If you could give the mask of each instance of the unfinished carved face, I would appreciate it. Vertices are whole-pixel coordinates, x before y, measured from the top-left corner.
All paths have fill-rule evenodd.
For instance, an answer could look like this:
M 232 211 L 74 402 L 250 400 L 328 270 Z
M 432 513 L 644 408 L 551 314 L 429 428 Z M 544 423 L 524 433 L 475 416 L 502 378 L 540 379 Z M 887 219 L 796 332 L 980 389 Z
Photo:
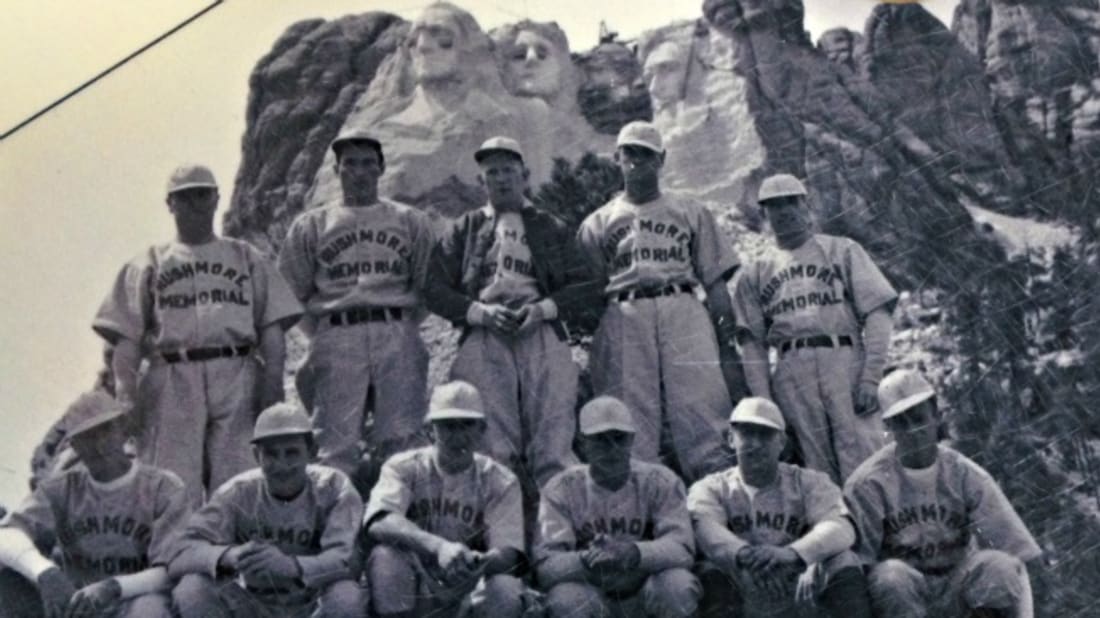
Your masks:
M 837 64 L 847 64 L 852 62 L 853 46 L 852 36 L 846 31 L 834 30 L 823 33 L 820 44 L 820 48 L 829 60 Z
M 685 59 L 680 46 L 671 42 L 665 42 L 660 45 L 646 58 L 643 70 L 643 75 L 646 86 L 653 100 L 655 107 L 659 109 L 675 103 L 682 98 L 682 91 L 685 72 Z
M 561 87 L 564 69 L 561 63 L 561 54 L 552 41 L 538 33 L 530 30 L 524 30 L 517 35 L 508 58 L 507 69 L 516 95 L 546 98 L 555 96 Z
M 736 28 L 740 21 L 741 15 L 741 8 L 737 0 L 704 0 L 703 13 L 706 18 L 718 31 L 731 32 Z
M 410 50 L 413 66 L 413 72 L 419 84 L 454 79 L 460 74 L 460 48 L 466 41 L 453 15 L 444 8 L 433 7 L 426 10 L 413 25 L 406 42 Z

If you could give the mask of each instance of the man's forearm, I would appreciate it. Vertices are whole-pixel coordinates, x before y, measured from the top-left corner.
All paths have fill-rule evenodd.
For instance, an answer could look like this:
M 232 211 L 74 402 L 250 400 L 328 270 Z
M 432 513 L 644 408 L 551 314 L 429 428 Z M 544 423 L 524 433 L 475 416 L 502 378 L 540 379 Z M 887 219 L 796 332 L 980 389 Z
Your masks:
M 120 338 L 115 345 L 111 359 L 111 368 L 114 379 L 117 399 L 131 403 L 135 402 L 137 389 L 137 377 L 141 359 L 140 347 L 137 342 L 124 338 Z
M 504 573 L 514 574 L 520 562 L 521 553 L 514 548 L 495 548 L 485 553 L 485 557 L 486 563 L 484 571 L 486 575 L 494 575 Z
M 764 345 L 751 336 L 742 334 L 739 339 L 741 350 L 742 367 L 750 392 L 754 396 L 772 399 L 772 394 L 770 388 L 770 371 L 767 351 Z
M 868 313 L 865 319 L 862 337 L 864 362 L 860 375 L 860 382 L 868 382 L 876 384 L 880 381 L 887 362 L 889 345 L 892 331 L 892 316 L 885 306 Z
M 422 529 L 402 515 L 395 513 L 389 513 L 369 525 L 368 536 L 374 541 L 385 544 L 402 546 L 413 550 L 423 555 L 436 555 L 446 540 Z
M 263 368 L 261 378 L 260 399 L 258 403 L 261 410 L 275 403 L 282 401 L 284 397 L 283 386 L 283 375 L 285 360 L 285 339 L 282 327 L 277 323 L 266 326 L 261 333 L 259 354 L 262 360 Z

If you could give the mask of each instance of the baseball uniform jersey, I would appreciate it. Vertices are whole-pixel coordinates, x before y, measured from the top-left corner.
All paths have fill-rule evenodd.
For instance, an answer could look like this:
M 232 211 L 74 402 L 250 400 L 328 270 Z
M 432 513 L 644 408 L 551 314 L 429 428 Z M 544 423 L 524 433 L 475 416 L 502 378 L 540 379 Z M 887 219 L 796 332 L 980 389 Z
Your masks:
M 614 491 L 599 486 L 591 478 L 587 465 L 574 466 L 555 476 L 542 491 L 538 520 L 539 526 L 534 553 L 536 565 L 558 552 L 581 551 L 587 549 L 598 535 L 635 542 L 640 550 L 641 560 L 638 568 L 646 574 L 669 568 L 690 565 L 695 549 L 694 537 L 685 503 L 685 490 L 682 481 L 670 470 L 662 465 L 632 460 L 630 476 L 625 485 Z
M 738 265 L 737 257 L 719 231 L 713 215 L 699 203 L 673 193 L 664 193 L 657 199 L 638 206 L 621 195 L 589 215 L 579 227 L 578 243 L 593 273 L 607 282 L 608 304 L 594 338 L 591 359 L 592 382 L 597 393 L 620 397 L 636 414 L 638 429 L 633 452 L 636 457 L 652 462 L 658 458 L 662 422 L 667 415 L 673 447 L 687 478 L 696 478 L 726 465 L 721 437 L 731 402 L 720 366 L 718 347 L 709 315 L 699 299 L 703 289 L 731 275 Z M 667 286 L 691 287 L 694 295 L 675 288 L 670 295 L 619 301 L 619 292 L 661 289 Z
M 317 325 L 306 360 L 300 370 L 299 387 L 304 403 L 312 412 L 320 461 L 351 474 L 358 468 L 368 394 L 373 391 L 373 429 L 371 438 L 380 460 L 418 434 L 426 407 L 427 353 L 419 334 L 423 286 L 434 241 L 427 216 L 409 206 L 383 199 L 368 207 L 347 207 L 337 204 L 303 212 L 291 225 L 279 256 L 279 268 Z M 342 311 L 370 309 L 400 309 L 400 319 L 387 310 L 379 313 L 376 320 L 338 321 Z
M 823 335 L 850 338 L 852 344 L 833 347 L 800 347 L 781 353 L 772 378 L 772 394 L 796 434 L 807 466 L 828 473 L 838 484 L 883 443 L 884 434 L 880 415 L 857 416 L 852 398 L 862 372 L 862 321 L 870 312 L 893 303 L 898 295 L 859 243 L 843 237 L 815 234 L 803 245 L 791 251 L 776 246 L 759 259 L 745 266 L 736 276 L 732 302 L 738 330 L 746 331 L 760 345 L 777 347 L 786 342 Z
M 775 483 L 765 488 L 752 488 L 745 483 L 738 467 L 711 474 L 692 485 L 686 501 L 693 520 L 708 519 L 724 526 L 740 539 L 751 545 L 785 546 L 800 538 L 816 524 L 829 520 L 843 520 L 849 517 L 840 489 L 823 473 L 779 462 L 779 470 Z M 698 542 L 703 555 L 715 554 L 724 547 L 710 545 L 710 540 L 699 537 Z
M 718 524 L 731 532 L 745 545 L 789 546 L 805 536 L 815 526 L 825 521 L 850 522 L 850 517 L 840 489 L 824 473 L 779 462 L 778 475 L 769 487 L 756 488 L 745 483 L 738 466 L 710 475 L 692 485 L 688 495 L 688 508 L 695 523 L 706 521 Z M 738 590 L 736 597 L 747 612 L 751 608 L 752 614 L 781 616 L 811 614 L 810 608 L 795 601 L 795 571 L 790 571 L 785 595 L 776 597 L 757 587 L 747 571 L 732 574 Z M 794 548 L 805 561 L 823 564 L 815 579 L 815 594 L 821 594 L 829 577 L 841 568 L 858 566 L 858 559 L 848 550 L 828 556 L 806 555 L 796 544 Z M 703 555 L 718 562 L 718 556 L 734 554 L 741 546 L 731 547 L 727 538 L 711 538 L 697 526 L 697 541 Z M 720 585 L 729 585 L 730 579 L 719 579 Z
M 183 481 L 170 472 L 135 462 L 121 478 L 105 483 L 97 482 L 82 465 L 42 480 L 37 489 L 15 510 L 10 513 L 0 525 L 18 527 L 39 544 L 56 541 L 61 553 L 61 567 L 77 588 L 114 576 L 136 573 L 157 565 L 167 565 L 179 531 L 189 512 Z
M 218 575 L 218 559 L 232 546 L 258 541 L 273 545 L 286 555 L 294 556 L 300 567 L 303 587 L 296 589 L 272 589 L 270 582 L 243 580 L 253 596 L 268 604 L 298 605 L 317 596 L 328 585 L 357 577 L 354 555 L 364 505 L 348 477 L 340 471 L 326 466 L 312 464 L 306 467 L 309 482 L 299 495 L 288 501 L 274 497 L 268 492 L 261 468 L 256 468 L 237 475 L 218 489 L 204 506 L 193 514 L 181 536 L 178 552 L 172 563 L 173 574 L 202 573 L 214 578 Z
M 895 454 L 896 445 L 890 444 L 865 461 L 847 481 L 844 492 L 859 530 L 858 555 L 868 566 L 890 558 L 902 560 L 923 572 L 943 572 L 961 563 L 973 550 L 972 543 L 978 548 L 1000 550 L 1026 562 L 1040 555 L 1041 550 L 993 478 L 977 464 L 951 448 L 939 444 L 937 460 L 931 469 L 913 471 L 903 467 Z
M 179 354 L 190 349 L 230 347 L 238 351 L 256 347 L 263 328 L 296 319 L 301 309 L 284 281 L 257 249 L 242 240 L 218 238 L 202 245 L 190 245 L 174 241 L 153 246 L 124 266 L 93 321 L 93 328 L 111 342 L 123 338 L 139 344 L 150 366 L 139 380 L 136 405 L 144 414 L 138 452 L 143 461 L 176 472 L 185 482 L 194 507 L 202 501 L 204 486 L 211 489 L 252 465 L 249 443 L 256 404 L 254 393 L 258 373 L 256 360 L 247 354 L 195 362 L 167 362 L 164 355 Z
M 384 513 L 395 513 L 403 515 L 423 530 L 478 551 L 486 551 L 496 548 L 512 548 L 524 553 L 523 517 L 519 484 L 514 474 L 502 465 L 483 455 L 474 453 L 474 465 L 464 471 L 453 475 L 443 472 L 435 461 L 434 447 L 422 447 L 393 456 L 383 466 L 379 480 L 371 492 L 364 521 L 369 523 Z

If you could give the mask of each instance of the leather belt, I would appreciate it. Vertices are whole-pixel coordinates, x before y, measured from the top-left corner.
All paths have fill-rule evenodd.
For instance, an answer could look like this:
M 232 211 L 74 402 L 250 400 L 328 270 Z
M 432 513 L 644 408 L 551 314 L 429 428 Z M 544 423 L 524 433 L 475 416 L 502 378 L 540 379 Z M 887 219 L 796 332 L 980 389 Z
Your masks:
M 401 308 L 381 307 L 373 308 L 357 308 L 339 311 L 328 314 L 328 318 L 331 325 L 336 326 L 352 325 L 360 323 L 377 321 L 400 320 L 406 315 L 406 310 Z
M 785 353 L 793 349 L 826 347 L 830 348 L 834 347 L 853 346 L 853 340 L 851 336 L 845 335 L 834 336 L 830 335 L 819 335 L 809 337 L 792 339 L 782 342 L 779 347 L 781 353 Z
M 637 288 L 611 293 L 610 298 L 615 301 L 620 302 L 625 302 L 637 299 L 644 299 L 683 294 L 694 294 L 694 287 L 690 284 L 682 283 L 654 288 Z
M 247 345 L 242 346 L 226 346 L 193 348 L 174 351 L 160 352 L 161 357 L 168 363 L 191 362 L 198 362 L 222 358 L 243 357 L 249 355 L 253 346 Z

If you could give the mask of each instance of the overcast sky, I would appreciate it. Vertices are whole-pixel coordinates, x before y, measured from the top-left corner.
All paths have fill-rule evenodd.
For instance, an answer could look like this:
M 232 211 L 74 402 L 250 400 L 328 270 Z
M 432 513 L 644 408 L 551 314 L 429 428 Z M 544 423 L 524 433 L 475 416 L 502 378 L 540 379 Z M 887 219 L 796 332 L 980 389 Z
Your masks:
M 150 243 L 171 238 L 172 226 L 163 202 L 164 182 L 170 170 L 183 161 L 207 162 L 222 184 L 223 207 L 231 194 L 243 131 L 249 72 L 278 36 L 296 20 L 383 9 L 413 19 L 428 2 L 321 0 L 228 0 L 155 48 L 0 143 L 0 262 L 9 264 L 0 284 L 0 416 L 8 440 L 0 451 L 0 504 L 12 505 L 25 491 L 29 453 L 45 429 L 76 395 L 90 385 L 99 363 L 101 345 L 89 328 L 90 319 L 121 264 Z M 210 1 L 178 0 L 152 3 L 147 0 L 38 0 L 6 3 L 0 34 L 4 96 L 0 101 L 0 134 L 47 104 L 208 5 Z M 601 18 L 626 38 L 679 19 L 698 17 L 702 1 L 552 0 L 457 1 L 475 15 L 484 29 L 525 18 L 556 21 L 566 30 L 575 51 L 594 46 Z M 826 29 L 842 25 L 860 31 L 874 3 L 869 0 L 806 0 L 806 26 L 815 38 Z M 948 25 L 955 0 L 936 0 L 923 3 Z

